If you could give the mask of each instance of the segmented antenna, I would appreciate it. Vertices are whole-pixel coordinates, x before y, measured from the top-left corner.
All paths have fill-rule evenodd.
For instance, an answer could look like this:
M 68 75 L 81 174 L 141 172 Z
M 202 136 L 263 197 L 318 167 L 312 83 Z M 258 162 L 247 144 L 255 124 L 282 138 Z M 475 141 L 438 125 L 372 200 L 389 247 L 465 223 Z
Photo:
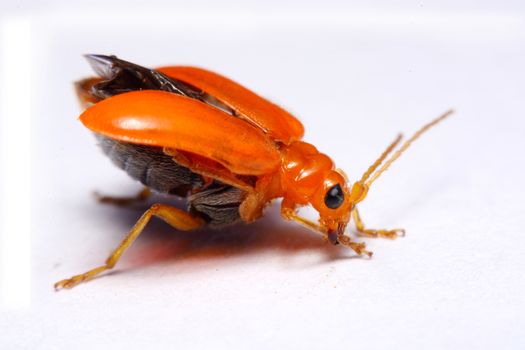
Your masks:
M 389 168 L 391 164 L 401 156 L 406 149 L 408 149 L 413 142 L 418 139 L 421 135 L 434 126 L 451 115 L 454 111 L 451 109 L 422 127 L 411 137 L 403 143 L 401 147 L 373 174 L 371 178 L 367 182 L 366 180 L 375 169 L 377 167 L 381 164 L 386 157 L 394 148 L 398 144 L 401 139 L 401 134 L 385 151 L 381 156 L 367 171 L 363 176 L 361 180 L 362 184 L 366 181 L 366 186 L 368 187 L 385 171 Z
M 388 155 L 398 144 L 401 140 L 403 136 L 404 135 L 400 134 L 397 137 L 382 154 L 368 169 L 363 175 L 360 181 L 362 183 L 364 183 L 375 170 L 378 166 L 379 167 L 384 160 Z

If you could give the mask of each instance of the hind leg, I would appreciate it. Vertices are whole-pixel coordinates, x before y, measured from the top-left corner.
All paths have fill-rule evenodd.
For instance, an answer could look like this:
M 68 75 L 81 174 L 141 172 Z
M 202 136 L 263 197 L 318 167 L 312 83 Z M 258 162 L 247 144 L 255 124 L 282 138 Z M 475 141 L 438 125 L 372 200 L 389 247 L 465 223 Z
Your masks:
M 80 283 L 91 279 L 102 272 L 113 268 L 127 248 L 129 248 L 143 230 L 152 217 L 156 216 L 175 228 L 184 231 L 189 231 L 199 228 L 205 224 L 204 220 L 177 208 L 161 204 L 154 204 L 141 217 L 115 250 L 111 254 L 107 259 L 104 265 L 92 269 L 82 274 L 74 276 L 70 278 L 59 281 L 54 286 L 56 290 L 64 288 L 69 289 Z

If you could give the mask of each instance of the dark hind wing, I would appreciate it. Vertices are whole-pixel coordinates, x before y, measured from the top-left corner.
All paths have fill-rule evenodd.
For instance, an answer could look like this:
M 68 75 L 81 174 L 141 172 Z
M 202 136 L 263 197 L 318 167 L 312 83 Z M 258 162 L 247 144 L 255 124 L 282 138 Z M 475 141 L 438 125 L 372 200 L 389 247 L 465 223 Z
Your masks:
M 91 54 L 85 56 L 94 70 L 103 80 L 93 85 L 91 89 L 90 93 L 99 98 L 104 99 L 122 93 L 139 90 L 158 90 L 170 92 L 197 99 L 204 100 L 204 93 L 200 90 L 184 82 L 171 78 L 166 75 L 154 70 L 146 68 L 118 58 L 116 56 L 96 55 Z

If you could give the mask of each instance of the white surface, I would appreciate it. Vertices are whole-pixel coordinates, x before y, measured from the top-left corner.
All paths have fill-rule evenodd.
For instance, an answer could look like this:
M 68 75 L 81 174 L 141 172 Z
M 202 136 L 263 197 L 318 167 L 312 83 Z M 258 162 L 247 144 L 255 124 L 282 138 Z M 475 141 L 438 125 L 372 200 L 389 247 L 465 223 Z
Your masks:
M 521 6 L 507 3 L 497 7 L 447 4 L 444 8 L 410 4 L 394 9 L 386 5 L 375 8 L 296 7 L 205 8 L 163 7 L 127 11 L 96 6 L 81 11 L 66 5 L 31 13 L 32 77 L 32 183 L 31 303 L 29 308 L 4 307 L 0 315 L 0 348 L 212 348 L 442 348 L 517 349 L 525 347 L 524 206 L 524 88 L 525 23 Z M 102 263 L 139 216 L 142 208 L 124 209 L 98 205 L 90 194 L 95 190 L 118 195 L 133 193 L 140 187 L 103 157 L 90 133 L 75 119 L 79 112 L 71 82 L 92 73 L 81 55 L 85 53 L 112 53 L 141 65 L 188 64 L 203 66 L 225 74 L 286 107 L 305 123 L 306 139 L 327 153 L 355 180 L 400 130 L 408 134 L 452 106 L 458 113 L 420 140 L 374 185 L 360 212 L 370 227 L 405 227 L 408 237 L 394 241 L 366 239 L 369 248 L 375 252 L 373 260 L 354 258 L 351 251 L 325 244 L 317 235 L 279 218 L 277 205 L 269 208 L 266 217 L 253 225 L 241 225 L 219 232 L 205 230 L 182 234 L 154 221 L 133 248 L 127 252 L 115 272 L 66 292 L 54 293 L 52 283 Z M 11 13 L 26 17 L 28 12 L 10 5 Z

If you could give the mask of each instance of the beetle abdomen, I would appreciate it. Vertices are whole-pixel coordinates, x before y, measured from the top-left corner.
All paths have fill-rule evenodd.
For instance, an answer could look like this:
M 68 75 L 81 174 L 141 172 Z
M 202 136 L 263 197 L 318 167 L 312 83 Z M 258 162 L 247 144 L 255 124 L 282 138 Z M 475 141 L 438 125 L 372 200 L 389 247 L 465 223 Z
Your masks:
M 171 157 L 163 153 L 161 148 L 134 144 L 122 142 L 96 134 L 97 137 L 104 152 L 113 162 L 117 166 L 125 171 L 133 178 L 139 181 L 146 186 L 157 192 L 171 194 L 186 197 L 188 192 L 194 189 L 201 187 L 204 183 L 202 176 L 194 173 L 188 169 L 175 163 Z
M 219 227 L 228 225 L 240 220 L 239 207 L 244 198 L 244 191 L 216 181 L 211 185 L 203 190 L 192 193 L 194 190 L 202 188 L 204 184 L 202 176 L 192 172 L 187 168 L 178 164 L 169 156 L 163 153 L 161 148 L 121 142 L 101 135 L 95 134 L 105 154 L 120 168 L 127 172 L 130 176 L 156 192 L 176 195 L 188 198 L 188 208 L 191 212 L 204 218 L 211 227 Z
M 207 220 L 209 225 L 215 227 L 225 226 L 231 224 L 240 220 L 239 207 L 246 195 L 243 190 L 227 185 L 215 181 L 211 186 L 201 191 L 191 194 L 188 198 L 188 208 L 190 212 L 199 214 L 202 217 Z

